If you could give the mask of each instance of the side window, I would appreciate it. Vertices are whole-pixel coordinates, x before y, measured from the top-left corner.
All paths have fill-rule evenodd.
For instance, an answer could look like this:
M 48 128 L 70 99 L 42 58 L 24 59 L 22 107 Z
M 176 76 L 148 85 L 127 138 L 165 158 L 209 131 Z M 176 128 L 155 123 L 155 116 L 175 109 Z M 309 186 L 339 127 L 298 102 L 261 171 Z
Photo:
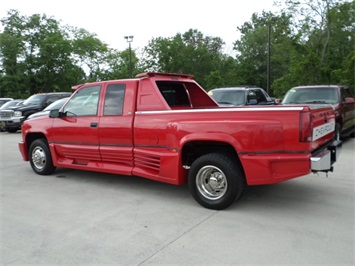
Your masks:
M 124 84 L 109 84 L 106 90 L 104 105 L 104 114 L 105 116 L 114 115 L 122 115 L 123 111 L 124 96 L 125 92 L 126 85 Z
M 165 100 L 171 108 L 172 107 L 176 107 L 187 106 L 191 107 L 191 105 L 188 93 L 186 90 L 185 86 L 181 83 L 170 82 L 162 81 L 157 81 L 157 84 L 160 91 Z
M 352 92 L 352 89 L 350 88 L 345 88 L 344 91 L 345 89 L 345 93 L 346 97 L 350 97 L 354 98 L 354 96 Z
M 346 96 L 344 88 L 341 88 L 341 97 L 343 102 L 345 102 L 345 100 L 347 96 Z
M 63 110 L 63 112 L 67 112 L 67 116 L 93 116 L 97 115 L 99 98 L 101 87 L 102 86 L 93 86 L 89 87 L 86 87 L 81 89 L 77 92 L 75 94 L 68 102 L 65 106 Z
M 258 104 L 265 104 L 267 101 L 265 96 L 262 92 L 261 90 L 255 90 L 255 92 Z
M 247 95 L 247 104 L 256 104 L 258 103 L 257 96 L 254 90 L 248 90 Z

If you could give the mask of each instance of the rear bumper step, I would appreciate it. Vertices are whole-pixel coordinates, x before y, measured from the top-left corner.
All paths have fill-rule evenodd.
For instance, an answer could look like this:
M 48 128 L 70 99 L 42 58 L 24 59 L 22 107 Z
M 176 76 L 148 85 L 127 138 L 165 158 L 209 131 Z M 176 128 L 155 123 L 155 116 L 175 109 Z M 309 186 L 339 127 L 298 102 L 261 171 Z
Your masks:
M 312 172 L 324 172 L 333 171 L 333 167 L 332 166 L 337 160 L 341 152 L 342 146 L 342 142 L 340 141 L 333 141 L 333 143 L 329 146 L 319 151 L 312 155 L 311 159 L 310 157 L 311 163 L 311 168 Z

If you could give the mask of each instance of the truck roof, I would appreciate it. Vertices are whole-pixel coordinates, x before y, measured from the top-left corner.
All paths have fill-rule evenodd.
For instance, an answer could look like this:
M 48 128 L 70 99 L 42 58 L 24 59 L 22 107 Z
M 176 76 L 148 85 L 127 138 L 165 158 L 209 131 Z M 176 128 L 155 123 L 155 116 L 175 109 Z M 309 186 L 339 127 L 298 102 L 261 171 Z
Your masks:
M 194 79 L 194 76 L 189 74 L 172 73 L 164 72 L 144 72 L 139 74 L 138 74 L 134 77 L 139 79 L 143 78 L 158 77 L 158 76 L 165 77 L 183 78 L 186 79 Z M 85 83 L 83 84 L 75 85 L 71 87 L 74 90 L 76 90 L 83 86 L 84 85 L 89 83 Z M 101 81 L 104 82 L 108 82 L 113 80 L 107 80 L 105 81 Z M 119 79 L 122 80 L 127 80 L 125 79 Z M 88 82 L 91 83 L 96 83 L 94 82 Z
M 346 88 L 350 87 L 347 85 L 343 85 L 337 84 L 339 85 L 333 84 L 322 84 L 318 85 L 302 85 L 291 88 L 294 89 L 311 88 L 315 88 L 313 89 L 322 88 L 328 87 L 330 88 L 334 87 L 335 88 Z

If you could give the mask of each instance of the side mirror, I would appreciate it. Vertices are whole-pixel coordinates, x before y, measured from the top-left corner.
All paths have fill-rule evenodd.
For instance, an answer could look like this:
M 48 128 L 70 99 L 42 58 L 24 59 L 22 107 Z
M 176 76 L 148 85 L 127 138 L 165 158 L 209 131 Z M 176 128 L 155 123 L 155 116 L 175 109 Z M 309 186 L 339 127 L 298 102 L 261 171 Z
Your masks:
M 346 97 L 348 98 L 345 98 L 345 103 L 348 104 L 353 104 L 355 102 L 354 98 L 350 97 Z
M 280 105 L 281 103 L 281 99 L 275 99 L 274 102 L 275 105 Z
M 59 109 L 53 109 L 55 110 L 50 110 L 49 117 L 52 118 L 59 118 L 60 116 L 60 114 Z

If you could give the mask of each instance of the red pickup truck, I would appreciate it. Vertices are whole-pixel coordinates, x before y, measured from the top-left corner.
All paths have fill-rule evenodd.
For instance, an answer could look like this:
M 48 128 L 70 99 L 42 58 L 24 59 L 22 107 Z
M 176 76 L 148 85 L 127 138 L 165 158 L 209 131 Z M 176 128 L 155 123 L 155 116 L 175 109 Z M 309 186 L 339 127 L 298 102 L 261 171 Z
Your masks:
M 341 149 L 341 142 L 333 140 L 335 121 L 334 110 L 328 105 L 320 105 L 316 107 L 300 106 L 268 106 L 221 108 L 189 74 L 153 73 L 141 73 L 133 79 L 105 81 L 85 84 L 74 87 L 75 91 L 72 96 L 60 110 L 52 110 L 48 116 L 35 118 L 24 122 L 22 128 L 22 140 L 18 145 L 24 161 L 29 161 L 32 168 L 37 174 L 46 175 L 53 173 L 56 167 L 60 167 L 127 175 L 138 176 L 177 185 L 187 183 L 192 196 L 204 207 L 218 210 L 226 208 L 242 195 L 247 185 L 272 184 L 318 171 L 326 172 L 331 171 Z

